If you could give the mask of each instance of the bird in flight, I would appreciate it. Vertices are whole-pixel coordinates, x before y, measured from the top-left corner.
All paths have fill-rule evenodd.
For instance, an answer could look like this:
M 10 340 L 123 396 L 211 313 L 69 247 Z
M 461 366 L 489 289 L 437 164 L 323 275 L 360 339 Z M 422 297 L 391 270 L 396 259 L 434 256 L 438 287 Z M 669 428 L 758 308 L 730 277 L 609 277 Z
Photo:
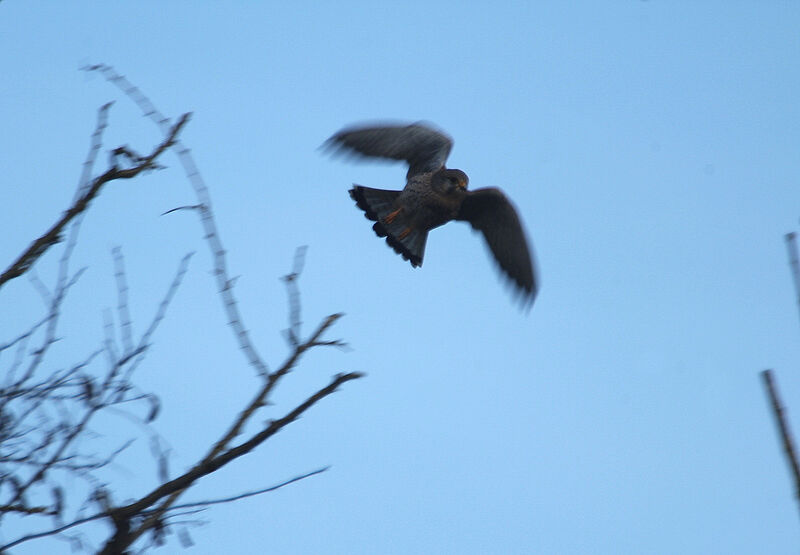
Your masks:
M 537 293 L 537 282 L 530 251 L 523 228 L 516 210 L 504 193 L 498 188 L 467 189 L 468 177 L 463 171 L 444 167 L 454 141 L 448 135 L 427 125 L 416 123 L 408 125 L 366 125 L 347 127 L 332 136 L 325 145 L 339 152 L 364 157 L 372 157 L 406 161 L 409 167 L 404 190 L 386 190 L 354 185 L 349 194 L 368 219 L 375 222 L 373 229 L 379 237 L 385 237 L 388 244 L 414 267 L 422 266 L 428 232 L 452 220 L 469 222 L 474 229 L 481 232 L 497 264 L 513 284 L 524 305 L 531 306 Z

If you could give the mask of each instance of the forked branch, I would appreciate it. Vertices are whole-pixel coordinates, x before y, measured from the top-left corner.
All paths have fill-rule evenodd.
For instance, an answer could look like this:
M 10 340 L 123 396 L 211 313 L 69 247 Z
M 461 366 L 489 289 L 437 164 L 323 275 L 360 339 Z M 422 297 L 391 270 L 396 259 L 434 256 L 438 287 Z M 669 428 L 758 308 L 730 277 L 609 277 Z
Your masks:
M 129 179 L 135 177 L 144 171 L 155 168 L 155 161 L 159 156 L 176 142 L 177 135 L 190 118 L 191 114 L 186 113 L 170 128 L 165 138 L 149 155 L 142 157 L 137 165 L 127 168 L 120 168 L 115 165 L 101 175 L 95 178 L 85 192 L 77 198 L 73 204 L 50 229 L 32 243 L 0 276 L 0 288 L 9 281 L 22 275 L 52 246 L 61 241 L 62 232 L 69 222 L 86 210 L 92 201 L 99 193 L 105 184 L 118 179 Z

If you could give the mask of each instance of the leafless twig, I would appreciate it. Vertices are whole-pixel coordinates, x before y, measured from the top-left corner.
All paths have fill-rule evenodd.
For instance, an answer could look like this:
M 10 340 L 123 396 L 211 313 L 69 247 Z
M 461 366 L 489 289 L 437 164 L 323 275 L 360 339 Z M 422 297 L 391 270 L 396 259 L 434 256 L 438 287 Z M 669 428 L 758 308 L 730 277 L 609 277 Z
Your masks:
M 233 502 L 238 500 L 263 494 L 275 491 L 293 483 L 297 482 L 321 473 L 325 472 L 330 469 L 330 465 L 292 478 L 280 483 L 269 487 L 225 498 L 174 505 L 171 508 L 171 510 L 180 510 L 188 508 L 203 507 L 219 504 Z
M 0 287 L 10 280 L 22 275 L 52 246 L 61 241 L 61 233 L 68 223 L 86 210 L 93 199 L 97 196 L 104 185 L 113 180 L 133 178 L 145 170 L 153 169 L 155 160 L 166 150 L 176 143 L 178 134 L 191 116 L 188 112 L 179 118 L 178 122 L 167 131 L 165 140 L 138 164 L 129 168 L 121 169 L 115 166 L 93 180 L 90 187 L 83 193 L 52 227 L 30 245 L 0 276 Z
M 133 333 L 128 301 L 128 287 L 125 273 L 124 260 L 120 247 L 115 247 L 112 252 L 115 266 L 115 276 L 117 285 L 118 297 L 118 306 L 117 308 L 121 326 L 123 346 L 126 351 L 131 351 L 133 347 L 132 335 Z
M 181 543 L 190 546 L 186 516 L 210 506 L 259 495 L 326 471 L 328 466 L 269 487 L 224 498 L 178 504 L 177 500 L 201 479 L 256 449 L 346 382 L 363 377 L 359 372 L 339 373 L 288 412 L 259 424 L 256 418 L 265 414 L 275 387 L 295 368 L 306 351 L 321 346 L 344 346 L 343 341 L 324 336 L 342 314 L 333 314 L 323 319 L 311 333 L 303 338 L 298 282 L 305 258 L 305 246 L 297 250 L 291 272 L 284 278 L 289 299 L 288 356 L 272 373 L 258 354 L 243 321 L 228 272 L 226 256 L 216 225 L 210 197 L 188 149 L 176 139 L 189 114 L 172 125 L 137 88 L 106 65 L 85 68 L 102 74 L 134 100 L 165 134 L 164 141 L 148 155 L 141 155 L 126 145 L 112 150 L 110 170 L 92 180 L 91 176 L 107 123 L 109 104 L 100 109 L 82 177 L 71 208 L 0 276 L 0 285 L 27 272 L 69 227 L 69 236 L 59 263 L 59 275 L 52 290 L 33 280 L 47 306 L 48 316 L 30 330 L 0 347 L 0 352 L 14 346 L 20 359 L 27 351 L 28 342 L 37 341 L 30 364 L 16 372 L 22 363 L 15 360 L 0 392 L 0 463 L 14 464 L 24 469 L 19 476 L 0 477 L 10 488 L 0 507 L 0 513 L 53 517 L 55 527 L 11 540 L 0 548 L 0 552 L 32 540 L 54 535 L 81 549 L 86 545 L 76 527 L 95 520 L 107 520 L 114 529 L 98 552 L 116 554 L 163 544 L 167 533 L 177 530 Z M 128 279 L 120 249 L 113 250 L 117 293 L 116 312 L 106 311 L 105 338 L 100 349 L 79 363 L 56 371 L 43 380 L 37 371 L 51 345 L 58 341 L 56 327 L 64 297 L 83 271 L 70 272 L 69 263 L 83 215 L 104 184 L 112 180 L 130 178 L 144 171 L 161 167 L 155 161 L 170 146 L 178 146 L 178 155 L 197 196 L 197 203 L 167 211 L 190 210 L 197 211 L 212 258 L 217 290 L 239 348 L 260 379 L 257 393 L 233 420 L 226 432 L 187 470 L 172 478 L 168 463 L 169 449 L 151 432 L 151 451 L 156 463 L 160 484 L 149 492 L 124 503 L 114 499 L 115 490 L 93 476 L 92 471 L 108 463 L 130 443 L 126 443 L 108 457 L 92 457 L 77 451 L 78 439 L 90 433 L 89 423 L 97 413 L 121 413 L 149 430 L 148 423 L 159 413 L 160 401 L 154 394 L 138 391 L 130 378 L 148 350 L 151 339 L 185 274 L 191 254 L 184 257 L 165 296 L 139 340 L 135 342 L 130 309 Z M 66 524 L 64 492 L 53 477 L 58 471 L 78 475 L 90 485 L 91 493 Z M 5 403 L 17 399 L 29 400 L 24 410 L 14 413 L 11 425 L 7 427 Z M 122 403 L 150 403 L 149 413 L 144 419 L 122 408 Z M 98 375 L 86 367 L 101 353 L 106 353 L 107 367 Z M 41 486 L 51 486 L 51 503 L 41 503 Z M 37 438 L 25 436 L 33 429 Z M 143 535 L 146 541 L 133 545 Z M 27 502 L 35 497 L 37 505 Z
M 44 382 L 22 388 L 33 372 L 29 372 L 15 384 L 16 390 L 5 389 L 2 393 L 3 404 L 23 395 L 32 398 L 33 402 L 17 416 L 15 426 L 19 427 L 27 415 L 38 408 L 44 401 L 55 398 L 49 393 L 60 388 L 74 386 L 81 391 L 65 398 L 85 400 L 84 414 L 74 422 L 69 422 L 66 416 L 51 430 L 42 429 L 43 439 L 26 452 L 23 459 L 29 462 L 35 469 L 24 481 L 18 481 L 15 491 L 7 505 L 14 506 L 20 503 L 24 506 L 24 495 L 36 484 L 42 482 L 51 470 L 62 468 L 69 459 L 67 451 L 83 433 L 96 413 L 111 406 L 125 401 L 125 396 L 131 387 L 128 381 L 118 379 L 119 373 L 133 358 L 141 354 L 147 347 L 150 337 L 163 316 L 170 301 L 178 287 L 185 272 L 190 255 L 186 255 L 183 260 L 165 298 L 159 306 L 152 323 L 143 336 L 137 349 L 119 356 L 107 340 L 105 351 L 110 356 L 108 373 L 99 385 L 93 385 L 93 380 L 87 376 L 76 382 L 68 381 L 100 351 L 95 352 L 86 362 L 61 375 L 55 373 Z M 98 466 L 85 462 L 77 468 L 86 471 Z M 40 360 L 42 349 L 34 354 L 34 360 Z
M 207 187 L 197 168 L 189 149 L 176 140 L 179 159 L 198 199 L 198 204 L 193 206 L 199 210 L 206 240 L 209 246 L 214 262 L 214 274 L 216 278 L 218 291 L 236 340 L 250 363 L 259 375 L 265 376 L 269 373 L 267 365 L 257 351 L 251 339 L 240 312 L 237 300 L 233 293 L 234 282 L 229 276 L 227 268 L 227 257 L 215 222 L 210 195 Z M 108 65 L 98 64 L 84 67 L 84 71 L 97 71 L 121 90 L 139 106 L 145 116 L 150 118 L 167 135 L 169 130 L 169 121 L 138 88 Z
M 800 466 L 787 420 L 785 414 L 785 410 L 781 404 L 776 385 L 772 376 L 772 370 L 764 370 L 762 374 L 772 410 L 774 415 L 785 454 L 794 480 L 796 495 L 800 503 Z
M 785 235 L 788 257 L 797 299 L 798 309 L 800 312 L 800 262 L 798 259 L 798 251 L 796 239 L 796 233 L 790 232 Z
M 297 281 L 302 272 L 305 260 L 305 256 L 307 249 L 306 245 L 296 249 L 293 268 L 291 272 L 282 278 L 286 284 L 289 301 L 289 327 L 286 331 L 287 338 L 291 347 L 296 347 L 299 343 L 299 339 L 301 331 L 301 311 L 299 289 L 297 285 Z

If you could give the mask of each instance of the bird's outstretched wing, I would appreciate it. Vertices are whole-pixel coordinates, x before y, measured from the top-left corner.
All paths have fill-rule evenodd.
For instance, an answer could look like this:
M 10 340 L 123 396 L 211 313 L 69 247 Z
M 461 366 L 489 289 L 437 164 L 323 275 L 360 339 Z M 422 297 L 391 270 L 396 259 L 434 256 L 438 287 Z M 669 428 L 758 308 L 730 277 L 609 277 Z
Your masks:
M 524 231 L 515 208 L 501 190 L 496 188 L 484 188 L 469 192 L 465 198 L 459 213 L 456 219 L 469 222 L 473 228 L 480 231 L 502 271 L 513 281 L 525 304 L 532 304 L 537 292 L 537 283 L 530 252 Z
M 453 144 L 452 139 L 442 132 L 418 123 L 409 125 L 364 125 L 345 128 L 329 138 L 325 145 L 338 151 L 370 157 L 376 157 L 407 161 L 409 165 L 408 177 L 421 173 L 435 171 L 443 167 Z

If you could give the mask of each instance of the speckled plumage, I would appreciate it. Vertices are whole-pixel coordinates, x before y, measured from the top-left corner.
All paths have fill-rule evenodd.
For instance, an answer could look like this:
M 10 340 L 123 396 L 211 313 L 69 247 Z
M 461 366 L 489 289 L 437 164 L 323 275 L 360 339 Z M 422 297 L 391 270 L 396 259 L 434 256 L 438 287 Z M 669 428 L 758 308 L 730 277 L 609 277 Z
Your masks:
M 406 161 L 409 167 L 403 191 L 382 190 L 356 185 L 349 192 L 367 218 L 375 222 L 373 228 L 377 235 L 386 238 L 388 244 L 415 267 L 422 265 L 428 231 L 453 220 L 466 221 L 482 233 L 498 265 L 515 286 L 525 304 L 530 306 L 538 291 L 530 250 L 516 210 L 500 189 L 490 188 L 467 191 L 468 178 L 463 171 L 444 167 L 453 141 L 444 133 L 422 124 L 407 125 L 371 125 L 346 128 L 332 136 L 326 144 L 340 152 L 366 157 L 378 157 Z

